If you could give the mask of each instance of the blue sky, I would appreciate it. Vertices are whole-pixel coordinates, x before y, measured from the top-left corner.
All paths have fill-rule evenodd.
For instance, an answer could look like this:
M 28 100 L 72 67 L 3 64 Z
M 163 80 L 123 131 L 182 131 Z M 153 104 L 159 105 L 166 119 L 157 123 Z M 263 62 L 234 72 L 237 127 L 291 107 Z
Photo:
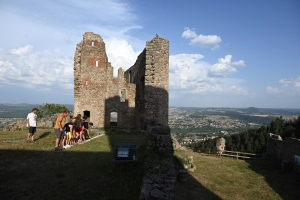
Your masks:
M 101 35 L 105 42 L 108 58 L 116 71 L 120 66 L 125 70 L 133 65 L 138 55 L 145 47 L 146 42 L 152 39 L 156 34 L 170 41 L 170 85 L 169 89 L 170 101 L 170 106 L 214 107 L 248 107 L 252 106 L 263 108 L 300 108 L 300 102 L 300 0 L 227 0 L 192 0 L 188 1 L 178 0 L 115 0 L 111 1 L 91 0 L 80 1 L 62 0 L 45 1 L 31 0 L 0 0 L 0 103 L 48 103 L 73 104 L 73 62 L 76 45 L 81 41 L 85 32 L 93 32 Z

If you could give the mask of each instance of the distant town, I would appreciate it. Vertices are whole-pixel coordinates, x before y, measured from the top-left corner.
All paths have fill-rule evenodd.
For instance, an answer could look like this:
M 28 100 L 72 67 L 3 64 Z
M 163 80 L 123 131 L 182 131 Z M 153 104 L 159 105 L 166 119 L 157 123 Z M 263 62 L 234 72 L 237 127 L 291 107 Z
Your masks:
M 253 128 L 258 128 L 263 125 L 268 126 L 272 120 L 274 120 L 278 117 L 282 116 L 283 119 L 288 120 L 297 119 L 300 115 L 300 109 L 264 109 L 251 107 L 247 108 L 199 108 L 177 107 L 169 107 L 169 126 L 171 129 L 171 135 L 178 140 L 180 144 L 188 144 L 199 141 L 206 140 L 225 135 L 236 134 L 241 131 Z

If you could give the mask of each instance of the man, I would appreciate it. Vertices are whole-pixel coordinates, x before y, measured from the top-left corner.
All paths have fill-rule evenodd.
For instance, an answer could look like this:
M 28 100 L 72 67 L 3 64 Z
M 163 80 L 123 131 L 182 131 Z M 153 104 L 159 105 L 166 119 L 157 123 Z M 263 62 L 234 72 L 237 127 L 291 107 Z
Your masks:
M 56 135 L 55 146 L 55 150 L 58 150 L 60 141 L 63 134 L 64 129 L 66 122 L 66 118 L 69 114 L 69 111 L 67 110 L 66 109 L 63 113 L 59 114 L 56 120 L 55 127 L 54 125 L 54 130 Z
M 27 143 L 34 142 L 34 133 L 36 132 L 37 120 L 37 116 L 36 112 L 39 110 L 37 108 L 33 108 L 31 114 L 30 112 L 27 116 L 27 123 L 26 127 L 27 126 L 29 130 L 27 139 Z

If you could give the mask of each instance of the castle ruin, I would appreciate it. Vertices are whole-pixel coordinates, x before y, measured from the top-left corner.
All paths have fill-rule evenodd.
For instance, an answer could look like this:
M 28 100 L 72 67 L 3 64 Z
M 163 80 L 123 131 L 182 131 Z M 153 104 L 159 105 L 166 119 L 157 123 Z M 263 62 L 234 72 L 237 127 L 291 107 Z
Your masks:
M 77 45 L 74 60 L 74 114 L 81 114 L 89 117 L 89 121 L 93 122 L 96 127 L 111 127 L 111 113 L 117 113 L 117 127 L 122 128 L 127 128 L 144 129 L 146 123 L 154 123 L 166 126 L 168 125 L 169 90 L 169 41 L 156 35 L 152 40 L 146 42 L 146 47 L 138 57 L 134 65 L 124 72 L 121 67 L 118 70 L 118 77 L 113 77 L 113 67 L 109 61 L 106 53 L 105 44 L 100 35 L 90 32 L 86 32 L 83 37 L 83 40 Z

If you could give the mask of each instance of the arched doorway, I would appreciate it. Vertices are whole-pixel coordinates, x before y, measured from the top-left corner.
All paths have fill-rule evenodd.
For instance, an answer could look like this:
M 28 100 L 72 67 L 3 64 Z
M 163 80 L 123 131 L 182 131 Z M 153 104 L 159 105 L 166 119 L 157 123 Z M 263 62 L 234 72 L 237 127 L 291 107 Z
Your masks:
M 110 126 L 117 126 L 118 118 L 118 113 L 116 112 L 111 112 L 110 115 Z

